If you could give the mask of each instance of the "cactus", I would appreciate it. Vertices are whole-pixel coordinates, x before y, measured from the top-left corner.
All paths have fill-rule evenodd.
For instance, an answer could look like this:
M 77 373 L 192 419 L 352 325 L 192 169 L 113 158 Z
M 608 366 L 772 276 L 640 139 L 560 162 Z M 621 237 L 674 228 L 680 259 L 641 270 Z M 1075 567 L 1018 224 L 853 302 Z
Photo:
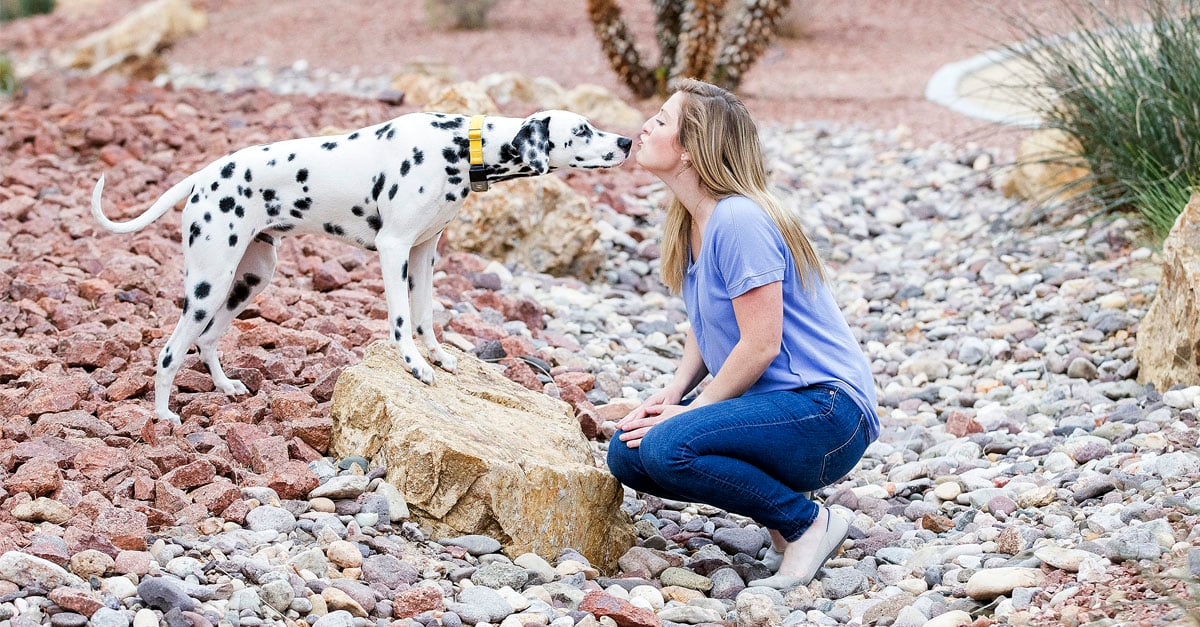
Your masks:
M 0 22 L 13 20 L 19 18 L 42 14 L 47 14 L 52 12 L 55 6 L 54 0 L 0 0 Z
M 0 53 L 0 96 L 11 96 L 16 93 L 18 86 L 13 65 L 7 54 Z
M 681 77 L 694 77 L 708 80 L 729 89 L 735 89 L 754 62 L 765 50 L 788 5 L 788 0 L 732 0 L 738 4 L 734 13 L 726 16 L 728 0 L 651 0 L 655 19 L 655 34 L 660 54 L 657 66 L 650 67 L 642 62 L 642 55 L 622 17 L 616 0 L 587 0 L 588 14 L 603 50 L 620 81 L 641 98 L 667 94 L 673 81 Z

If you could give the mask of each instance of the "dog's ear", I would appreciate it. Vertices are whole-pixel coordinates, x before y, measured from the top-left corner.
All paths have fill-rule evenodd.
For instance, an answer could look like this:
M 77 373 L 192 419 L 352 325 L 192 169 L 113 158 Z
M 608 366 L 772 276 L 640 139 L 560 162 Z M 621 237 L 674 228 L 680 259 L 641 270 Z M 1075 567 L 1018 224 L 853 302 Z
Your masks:
M 512 141 L 513 148 L 521 161 L 536 174 L 544 174 L 550 171 L 550 152 L 553 147 L 550 137 L 549 128 L 551 115 L 535 115 L 527 118 Z

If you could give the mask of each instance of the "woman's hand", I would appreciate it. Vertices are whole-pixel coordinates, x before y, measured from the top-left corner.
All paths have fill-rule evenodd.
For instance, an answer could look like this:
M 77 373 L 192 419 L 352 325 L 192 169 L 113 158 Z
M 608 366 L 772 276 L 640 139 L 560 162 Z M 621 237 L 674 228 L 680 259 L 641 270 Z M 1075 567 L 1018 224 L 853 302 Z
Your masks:
M 688 407 L 676 404 L 678 399 L 672 403 L 658 402 L 671 397 L 663 392 L 659 392 L 649 398 L 641 405 L 616 424 L 622 432 L 618 438 L 630 448 L 638 448 L 642 439 L 652 426 L 686 411 Z

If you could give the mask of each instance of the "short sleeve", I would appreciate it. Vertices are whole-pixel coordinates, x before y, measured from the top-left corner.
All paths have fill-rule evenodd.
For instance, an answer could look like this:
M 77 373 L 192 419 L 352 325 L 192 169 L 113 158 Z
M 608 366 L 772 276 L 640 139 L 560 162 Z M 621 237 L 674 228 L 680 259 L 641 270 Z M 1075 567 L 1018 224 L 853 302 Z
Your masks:
M 714 212 L 713 220 L 717 220 L 712 238 L 714 259 L 717 263 L 729 297 L 735 298 L 757 287 L 784 280 L 788 261 L 787 249 L 778 228 L 768 214 L 758 205 L 747 199 L 738 198 L 725 201 L 731 203 L 726 211 Z

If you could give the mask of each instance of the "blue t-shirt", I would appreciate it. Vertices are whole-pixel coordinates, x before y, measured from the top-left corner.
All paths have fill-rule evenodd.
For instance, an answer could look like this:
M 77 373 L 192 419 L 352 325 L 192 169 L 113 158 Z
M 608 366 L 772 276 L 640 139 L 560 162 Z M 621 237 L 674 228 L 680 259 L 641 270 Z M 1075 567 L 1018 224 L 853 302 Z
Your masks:
M 757 287 L 783 281 L 783 327 L 781 351 L 754 385 L 746 391 L 746 395 L 801 388 L 819 384 L 836 386 L 850 395 L 868 419 L 870 438 L 876 440 L 879 430 L 874 382 L 867 361 L 827 286 L 813 278 L 807 291 L 801 287 L 796 265 L 778 227 L 762 207 L 745 196 L 733 196 L 719 200 L 703 233 L 699 256 L 689 264 L 682 288 L 688 317 L 706 368 L 716 375 L 740 338 L 731 300 Z

